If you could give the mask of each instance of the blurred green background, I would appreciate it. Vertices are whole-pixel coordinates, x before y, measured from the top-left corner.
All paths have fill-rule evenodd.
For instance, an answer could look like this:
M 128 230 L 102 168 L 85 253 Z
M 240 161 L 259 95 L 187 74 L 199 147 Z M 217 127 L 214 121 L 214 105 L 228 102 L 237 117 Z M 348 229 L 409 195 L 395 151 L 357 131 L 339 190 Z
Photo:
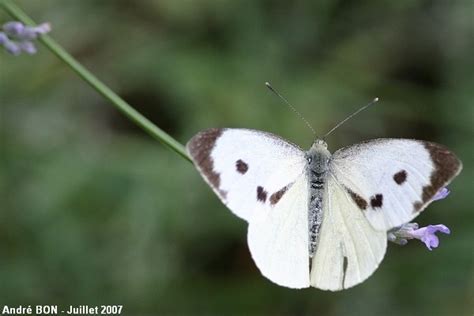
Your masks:
M 369 1 L 239 1 L 221 0 L 99 1 L 46 0 L 17 2 L 38 22 L 50 21 L 53 27 L 52 35 L 75 57 L 137 109 L 183 144 L 198 131 L 210 127 L 243 127 L 271 131 L 308 149 L 314 137 L 298 117 L 264 87 L 265 80 L 273 83 L 321 133 L 376 96 L 382 101 L 342 127 L 328 139 L 331 151 L 369 138 L 388 137 L 416 138 L 444 143 L 464 161 L 464 170 L 451 186 L 450 198 L 434 204 L 416 220 L 422 225 L 443 223 L 452 229 L 451 236 L 441 236 L 441 247 L 429 253 L 418 240 L 401 247 L 391 243 L 382 265 L 364 284 L 335 294 L 314 289 L 294 290 L 279 287 L 262 277 L 252 260 L 246 245 L 246 223 L 232 215 L 218 200 L 189 163 L 158 143 L 119 113 L 42 45 L 37 55 L 14 57 L 0 50 L 1 153 L 0 256 L 0 304 L 38 304 L 122 304 L 126 315 L 244 314 L 309 315 L 474 315 L 474 215 L 471 198 L 473 185 L 474 61 L 474 1 Z M 12 19 L 0 10 L 0 24 Z

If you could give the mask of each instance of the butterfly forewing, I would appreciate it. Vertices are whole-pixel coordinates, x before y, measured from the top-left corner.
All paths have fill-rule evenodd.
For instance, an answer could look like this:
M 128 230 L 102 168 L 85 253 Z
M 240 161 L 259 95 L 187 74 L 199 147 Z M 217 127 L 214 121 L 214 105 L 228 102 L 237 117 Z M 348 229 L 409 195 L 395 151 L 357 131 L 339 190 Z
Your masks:
M 303 172 L 306 162 L 303 151 L 296 146 L 272 134 L 263 132 L 245 129 L 209 129 L 199 133 L 190 140 L 187 145 L 187 150 L 200 173 L 221 199 L 236 215 L 248 221 L 253 210 L 263 201 L 269 203 L 273 200 L 277 199 L 283 189 L 295 181 L 298 176 Z M 271 177 L 272 181 L 268 181 Z
M 460 172 L 462 165 L 455 155 L 443 146 L 434 143 L 415 140 L 399 139 L 376 139 L 341 149 L 335 152 L 330 163 L 330 171 L 340 185 L 348 194 L 374 228 L 381 230 L 387 230 L 401 225 L 408 222 L 418 215 L 430 202 L 439 189 L 445 186 Z

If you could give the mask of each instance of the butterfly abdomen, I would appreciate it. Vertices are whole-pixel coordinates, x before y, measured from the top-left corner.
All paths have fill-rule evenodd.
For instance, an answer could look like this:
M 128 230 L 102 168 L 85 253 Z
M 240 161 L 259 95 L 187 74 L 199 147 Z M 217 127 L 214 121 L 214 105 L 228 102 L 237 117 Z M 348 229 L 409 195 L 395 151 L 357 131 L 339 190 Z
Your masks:
M 317 172 L 313 170 L 311 170 L 311 176 L 310 180 L 311 188 L 314 189 L 322 189 L 324 186 L 325 178 L 324 180 L 325 174 L 325 172 Z
M 309 181 L 309 190 L 310 198 L 308 206 L 308 220 L 309 242 L 309 256 L 311 257 L 315 254 L 319 236 L 319 233 L 323 216 L 323 198 L 329 163 L 330 153 L 326 148 L 325 143 L 323 143 L 316 141 L 306 154 L 308 163 L 307 168 L 307 173 Z

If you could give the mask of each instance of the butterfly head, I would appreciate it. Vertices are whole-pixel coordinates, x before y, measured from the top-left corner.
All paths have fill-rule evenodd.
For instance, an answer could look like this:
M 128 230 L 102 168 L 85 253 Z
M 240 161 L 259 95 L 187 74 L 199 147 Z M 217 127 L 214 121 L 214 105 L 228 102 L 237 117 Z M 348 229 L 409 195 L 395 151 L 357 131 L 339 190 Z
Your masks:
M 320 139 L 316 139 L 313 144 L 312 147 L 316 147 L 316 146 L 325 148 L 326 150 L 327 148 L 327 144 L 324 140 Z
M 327 170 L 329 161 L 331 155 L 327 148 L 326 142 L 320 139 L 316 139 L 310 149 L 306 152 L 306 156 L 310 169 L 315 172 L 319 174 L 323 173 Z

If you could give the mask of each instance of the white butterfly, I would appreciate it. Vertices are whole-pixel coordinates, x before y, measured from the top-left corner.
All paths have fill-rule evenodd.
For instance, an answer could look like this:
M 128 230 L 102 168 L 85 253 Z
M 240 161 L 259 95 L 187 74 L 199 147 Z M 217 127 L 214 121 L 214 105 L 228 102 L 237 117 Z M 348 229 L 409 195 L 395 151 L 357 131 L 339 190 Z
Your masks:
M 417 216 L 429 203 L 438 190 L 446 185 L 460 172 L 462 165 L 454 154 L 441 145 L 425 141 L 402 139 L 374 139 L 338 150 L 331 156 L 324 141 L 317 139 L 306 153 L 297 146 L 270 133 L 246 129 L 208 129 L 197 134 L 187 143 L 187 150 L 200 173 L 227 207 L 235 214 L 248 222 L 248 243 L 253 259 L 263 275 L 277 284 L 292 288 L 305 288 L 311 286 L 321 289 L 334 291 L 349 288 L 362 282 L 374 272 L 383 258 L 386 250 L 388 230 L 408 222 Z

